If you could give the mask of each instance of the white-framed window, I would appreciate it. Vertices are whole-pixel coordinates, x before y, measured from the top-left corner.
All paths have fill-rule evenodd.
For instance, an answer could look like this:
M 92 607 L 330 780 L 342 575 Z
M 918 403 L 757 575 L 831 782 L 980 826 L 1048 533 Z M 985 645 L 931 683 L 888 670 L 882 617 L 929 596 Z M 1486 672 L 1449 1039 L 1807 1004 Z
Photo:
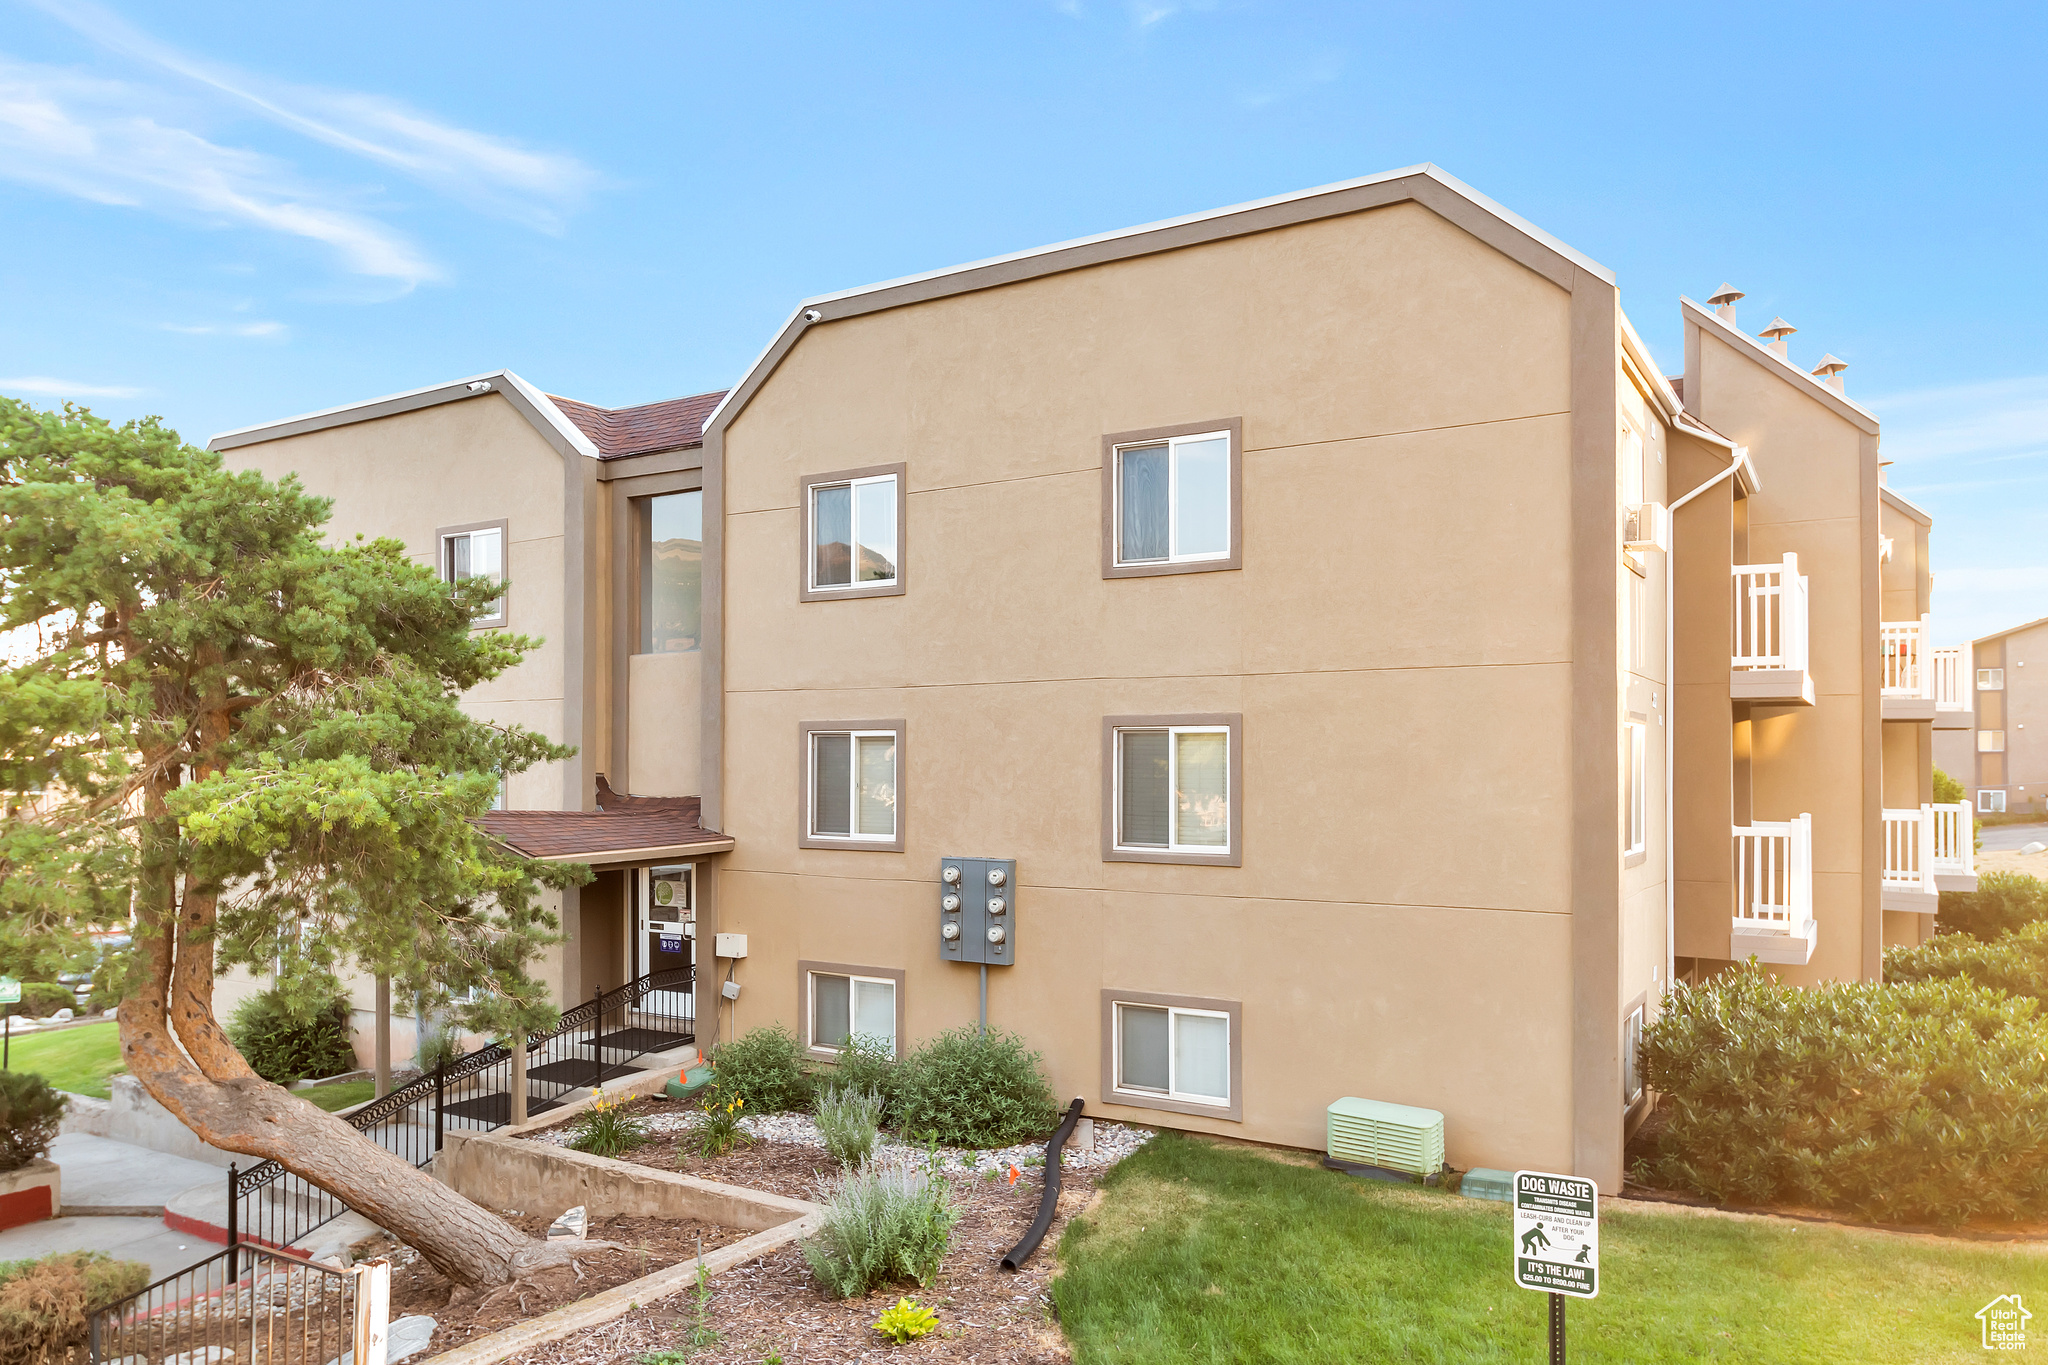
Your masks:
M 1977 733 L 1977 751 L 1983 753 L 1999 753 L 2005 750 L 2005 731 L 2001 729 L 1980 729 Z
M 1223 1011 L 1120 1002 L 1115 1003 L 1115 1087 L 1118 1091 L 1222 1108 L 1231 1106 L 1230 1016 Z
M 1624 1027 L 1622 1067 L 1624 1112 L 1632 1108 L 1642 1097 L 1644 1088 L 1641 1077 L 1640 1054 L 1644 1024 L 1644 1008 L 1639 1005 L 1627 1017 Z
M 897 1051 L 897 981 L 887 978 L 813 971 L 807 974 L 809 1001 L 809 1047 L 820 1050 L 840 1051 L 852 1035 L 886 1042 L 892 1055 Z
M 813 839 L 844 839 L 850 841 L 893 842 L 897 837 L 897 772 L 898 738 L 896 731 L 874 730 L 835 731 L 815 729 L 809 731 L 809 804 L 808 833 Z
M 899 474 L 893 472 L 807 485 L 808 557 L 808 585 L 811 593 L 868 590 L 896 585 L 899 577 Z
M 1114 480 L 1115 566 L 1193 563 L 1229 559 L 1232 547 L 1231 432 L 1221 430 L 1114 446 Z
M 1647 725 L 1628 721 L 1624 726 L 1625 742 L 1625 788 L 1626 806 L 1625 853 L 1631 856 L 1645 852 L 1647 833 L 1647 788 L 1645 766 L 1647 743 Z
M 2004 669 L 2000 668 L 1978 668 L 1977 673 L 1977 687 L 1980 691 L 2003 690 L 2003 681 Z
M 1980 813 L 2006 813 L 2006 794 L 2003 789 L 1979 789 L 1977 796 L 1977 808 Z
M 502 523 L 445 529 L 439 535 L 439 570 L 444 580 L 454 585 L 477 577 L 501 585 L 505 580 L 506 548 L 506 526 Z M 505 625 L 507 604 L 501 595 L 494 604 L 477 617 L 473 624 L 479 627 Z
M 1230 774 L 1233 761 L 1228 725 L 1169 726 L 1120 728 L 1115 731 L 1115 796 L 1116 846 L 1121 849 L 1206 854 L 1227 852 L 1231 845 Z

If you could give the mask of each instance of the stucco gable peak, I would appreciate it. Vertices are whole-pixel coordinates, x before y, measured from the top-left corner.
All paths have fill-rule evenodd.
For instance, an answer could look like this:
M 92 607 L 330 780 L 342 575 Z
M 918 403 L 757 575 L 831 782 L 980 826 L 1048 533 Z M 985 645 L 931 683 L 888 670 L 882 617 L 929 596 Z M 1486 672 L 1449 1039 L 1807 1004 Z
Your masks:
M 472 400 L 496 394 L 506 399 L 565 459 L 573 454 L 599 459 L 598 447 L 560 410 L 550 397 L 507 368 L 221 433 L 209 438 L 206 449 L 220 451 L 396 415 L 446 403 Z
M 1875 414 L 1831 388 L 1820 378 L 1801 369 L 1787 358 L 1778 355 L 1764 344 L 1723 320 L 1707 307 L 1683 295 L 1679 299 L 1685 321 L 1713 334 L 1750 359 L 1794 385 L 1867 433 L 1874 435 L 1879 432 L 1879 421 Z

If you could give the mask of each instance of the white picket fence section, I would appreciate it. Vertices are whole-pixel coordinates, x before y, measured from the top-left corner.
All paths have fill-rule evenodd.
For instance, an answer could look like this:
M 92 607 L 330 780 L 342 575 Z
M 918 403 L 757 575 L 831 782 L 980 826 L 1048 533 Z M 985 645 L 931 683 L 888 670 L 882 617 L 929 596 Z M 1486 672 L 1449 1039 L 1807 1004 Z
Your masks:
M 1883 886 L 1888 889 L 1936 892 L 1933 877 L 1934 823 L 1930 807 L 1924 805 L 1917 809 L 1882 809 Z
M 1799 935 L 1810 926 L 1813 919 L 1811 814 L 1802 814 L 1792 822 L 1760 822 L 1733 827 L 1736 894 L 1735 929 L 1745 933 L 1777 933 Z
M 1928 812 L 1932 831 L 1932 872 L 1937 875 L 1974 876 L 1974 811 L 1968 803 L 1944 803 L 1922 807 Z
M 1931 665 L 1928 635 L 1929 616 L 1924 615 L 1916 622 L 1881 622 L 1882 674 L 1882 696 L 1931 700 L 1935 697 L 1935 672 Z
M 1799 573 L 1796 553 L 1787 553 L 1780 564 L 1734 565 L 1732 571 L 1734 602 L 1732 667 L 1737 670 L 1804 670 L 1808 663 L 1808 579 Z

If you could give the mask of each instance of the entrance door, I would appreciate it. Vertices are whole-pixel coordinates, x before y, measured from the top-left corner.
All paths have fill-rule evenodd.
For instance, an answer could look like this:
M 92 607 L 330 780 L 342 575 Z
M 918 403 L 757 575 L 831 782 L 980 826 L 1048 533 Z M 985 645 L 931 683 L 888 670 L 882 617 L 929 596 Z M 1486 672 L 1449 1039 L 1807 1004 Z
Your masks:
M 641 903 L 640 941 L 642 969 L 650 975 L 694 966 L 696 925 L 693 864 L 657 866 L 647 871 Z M 653 1025 L 685 1033 L 692 1032 L 693 994 L 688 977 L 674 978 L 677 989 L 651 991 L 642 999 L 641 1010 L 669 1022 Z

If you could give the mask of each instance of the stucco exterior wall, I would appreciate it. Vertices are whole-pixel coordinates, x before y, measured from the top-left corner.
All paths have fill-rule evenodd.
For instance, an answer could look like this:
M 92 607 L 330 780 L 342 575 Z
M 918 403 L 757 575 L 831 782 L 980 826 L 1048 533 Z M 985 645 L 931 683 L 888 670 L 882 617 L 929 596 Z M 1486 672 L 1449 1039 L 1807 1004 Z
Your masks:
M 633 654 L 629 660 L 630 724 L 627 729 L 632 790 L 638 795 L 663 796 L 700 795 L 702 653 L 692 651 L 672 654 Z
M 1404 204 L 814 327 L 725 434 L 724 826 L 739 842 L 718 875 L 719 928 L 751 935 L 730 1028 L 797 1019 L 800 958 L 905 970 L 907 1043 L 974 1019 L 977 971 L 937 960 L 936 868 L 947 853 L 1017 857 L 1018 966 L 991 973 L 990 1023 L 1020 1031 L 1045 1054 L 1056 1088 L 1106 1115 L 1320 1147 L 1326 1104 L 1349 1093 L 1444 1109 L 1454 1165 L 1571 1161 L 1569 296 L 1424 209 Z M 1101 718 L 1114 714 L 1243 713 L 1243 866 L 1190 868 L 1102 861 Z M 1242 418 L 1244 567 L 1236 571 L 1106 581 L 1101 574 L 1101 436 L 1112 431 Z M 1100 998 L 1105 987 L 1242 1001 L 1243 1122 L 1119 1107 L 1101 1094 Z M 906 595 L 856 601 L 798 602 L 799 478 L 899 458 L 907 462 Z M 901 853 L 798 849 L 799 721 L 905 716 Z

